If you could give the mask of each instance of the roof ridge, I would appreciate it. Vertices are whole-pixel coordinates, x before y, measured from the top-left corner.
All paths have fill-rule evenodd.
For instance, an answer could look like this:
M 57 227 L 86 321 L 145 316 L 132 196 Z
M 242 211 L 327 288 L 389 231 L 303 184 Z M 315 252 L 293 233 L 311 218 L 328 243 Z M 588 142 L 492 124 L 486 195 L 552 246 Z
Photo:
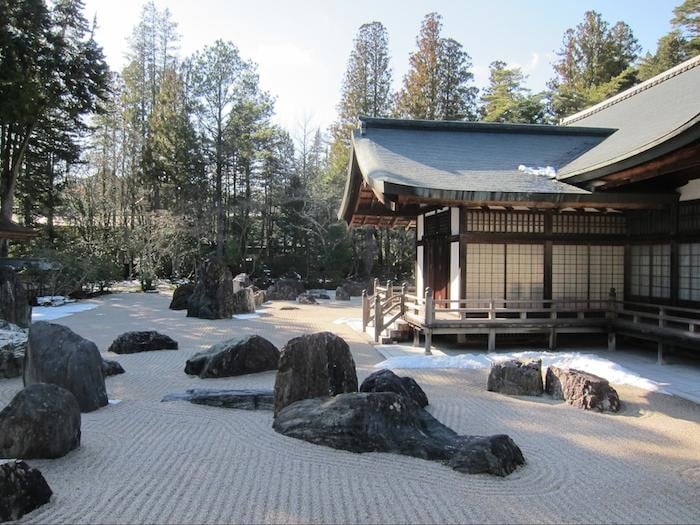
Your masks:
M 700 54 L 679 64 L 647 80 L 609 98 L 595 105 L 585 109 L 568 117 L 561 119 L 560 124 L 566 126 L 603 110 L 668 80 L 696 67 L 700 66 Z
M 402 119 L 367 117 L 361 116 L 359 129 L 361 136 L 367 128 L 392 129 L 408 129 L 432 131 L 465 131 L 499 133 L 515 133 L 585 135 L 610 135 L 616 130 L 611 128 L 597 127 L 588 127 L 566 126 L 545 124 L 503 123 L 476 121 L 435 120 L 413 119 Z

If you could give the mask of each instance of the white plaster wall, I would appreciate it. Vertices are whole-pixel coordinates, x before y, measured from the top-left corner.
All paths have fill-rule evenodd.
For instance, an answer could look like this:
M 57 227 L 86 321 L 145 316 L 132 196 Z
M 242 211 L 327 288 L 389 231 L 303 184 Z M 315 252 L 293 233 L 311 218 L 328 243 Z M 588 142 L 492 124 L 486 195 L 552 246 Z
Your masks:
M 459 242 L 451 242 L 450 251 L 450 299 L 454 300 L 461 299 L 461 272 L 459 256 L 460 251 L 459 248 Z M 454 304 L 450 307 L 457 307 L 457 304 Z
M 418 246 L 417 249 L 416 272 L 416 294 L 420 297 L 424 297 L 424 279 L 423 274 L 424 252 L 424 246 Z
M 451 207 L 451 235 L 458 235 L 460 230 L 459 229 L 460 209 L 457 207 Z
M 424 233 L 424 215 L 418 215 L 417 220 L 417 239 L 418 241 L 422 240 Z
M 691 200 L 700 199 L 700 179 L 695 179 L 690 181 L 685 185 L 681 187 L 677 188 L 677 190 L 680 194 L 680 201 L 686 201 Z

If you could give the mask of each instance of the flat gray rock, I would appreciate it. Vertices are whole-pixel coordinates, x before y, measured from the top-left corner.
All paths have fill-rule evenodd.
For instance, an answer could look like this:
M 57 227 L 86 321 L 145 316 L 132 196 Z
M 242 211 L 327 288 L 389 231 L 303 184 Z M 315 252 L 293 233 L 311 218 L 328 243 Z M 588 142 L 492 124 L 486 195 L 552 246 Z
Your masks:
M 161 401 L 169 401 L 184 400 L 192 403 L 227 408 L 250 410 L 272 410 L 274 398 L 272 390 L 258 389 L 232 389 L 228 390 L 202 389 L 190 389 L 183 393 L 168 394 Z

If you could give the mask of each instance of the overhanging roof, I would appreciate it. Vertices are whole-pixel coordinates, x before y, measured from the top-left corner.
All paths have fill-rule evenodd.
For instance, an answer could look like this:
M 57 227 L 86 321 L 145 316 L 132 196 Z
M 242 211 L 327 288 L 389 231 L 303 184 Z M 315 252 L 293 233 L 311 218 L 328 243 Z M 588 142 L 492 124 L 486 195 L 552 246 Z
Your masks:
M 365 224 L 364 217 L 382 217 L 385 222 L 370 222 L 374 224 L 407 224 L 421 206 L 442 204 L 501 205 L 525 205 L 538 207 L 611 206 L 627 202 L 631 208 L 639 205 L 639 196 L 593 193 L 543 174 L 523 172 L 517 168 L 521 165 L 532 168 L 549 166 L 557 170 L 600 143 L 615 131 L 609 128 L 404 120 L 363 118 L 361 128 L 352 134 L 352 159 L 344 197 L 339 216 L 349 224 Z
M 597 105 L 564 119 L 561 124 L 567 125 L 617 128 L 615 132 L 595 147 L 572 160 L 558 172 L 558 179 L 570 182 L 584 182 L 639 165 L 669 153 L 700 139 L 700 55 L 623 92 Z
M 3 220 L 0 220 L 0 239 L 17 240 L 27 240 L 39 236 L 40 232 L 14 223 Z

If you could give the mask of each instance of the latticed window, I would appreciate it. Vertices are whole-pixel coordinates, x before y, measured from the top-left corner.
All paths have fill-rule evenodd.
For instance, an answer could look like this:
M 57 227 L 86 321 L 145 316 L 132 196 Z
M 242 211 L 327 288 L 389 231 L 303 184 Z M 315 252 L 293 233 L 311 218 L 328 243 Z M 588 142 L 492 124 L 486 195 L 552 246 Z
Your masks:
M 466 212 L 466 230 L 470 232 L 513 233 L 544 233 L 544 215 L 540 213 L 502 211 L 498 210 L 471 210 Z
M 611 288 L 615 288 L 618 293 L 622 291 L 624 284 L 624 247 L 607 245 L 554 245 L 552 249 L 552 299 L 557 300 L 566 300 L 578 305 L 577 300 L 588 301 L 603 301 L 607 299 Z
M 682 300 L 695 301 L 700 301 L 700 243 L 684 243 L 679 245 L 679 298 Z
M 671 298 L 671 246 L 667 244 L 657 244 L 655 245 L 636 245 L 630 247 L 630 292 L 632 296 L 663 298 Z
M 470 300 L 484 299 L 539 300 L 543 299 L 544 251 L 542 244 L 485 244 L 471 243 L 467 246 L 466 267 L 466 298 Z M 479 306 L 488 306 L 485 302 Z
M 592 213 L 584 214 L 570 213 L 565 212 L 553 215 L 552 226 L 553 233 L 569 233 L 592 234 L 624 234 L 626 227 L 625 216 L 618 214 L 598 214 Z

